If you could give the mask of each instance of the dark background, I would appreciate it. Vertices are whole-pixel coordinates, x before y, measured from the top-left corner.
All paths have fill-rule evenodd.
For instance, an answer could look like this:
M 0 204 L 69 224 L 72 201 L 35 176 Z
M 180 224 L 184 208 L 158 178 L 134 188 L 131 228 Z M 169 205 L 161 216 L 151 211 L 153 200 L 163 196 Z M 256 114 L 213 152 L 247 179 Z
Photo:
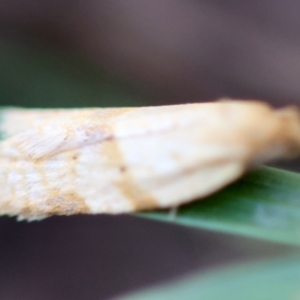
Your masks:
M 263 99 L 277 106 L 300 103 L 300 34 L 299 1 L 257 0 L 252 1 L 222 0 L 201 1 L 181 0 L 112 0 L 108 1 L 82 0 L 0 0 L 0 85 L 1 105 L 41 106 L 46 107 L 152 105 L 212 100 L 221 97 L 250 98 Z M 278 255 L 290 251 L 287 247 L 234 236 L 173 226 L 127 216 L 118 217 L 100 216 L 76 216 L 72 217 L 54 217 L 41 222 L 27 223 L 17 223 L 14 219 L 0 218 L 0 300 L 55 299 L 102 299 L 201 269 L 205 271 L 213 267 Z M 299 163 L 283 165 L 297 170 Z

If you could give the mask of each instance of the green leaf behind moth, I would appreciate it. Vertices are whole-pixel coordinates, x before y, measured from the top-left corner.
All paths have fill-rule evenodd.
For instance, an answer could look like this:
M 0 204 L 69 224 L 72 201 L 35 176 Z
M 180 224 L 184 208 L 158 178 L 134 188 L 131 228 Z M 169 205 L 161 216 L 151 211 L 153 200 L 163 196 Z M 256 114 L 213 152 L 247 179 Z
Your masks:
M 209 197 L 180 207 L 175 218 L 172 218 L 169 211 L 156 211 L 137 214 L 139 216 L 164 221 L 174 222 L 176 224 L 183 224 L 196 227 L 237 234 L 290 244 L 300 245 L 300 175 L 296 173 L 290 172 L 268 167 L 263 167 L 245 175 L 242 179 Z

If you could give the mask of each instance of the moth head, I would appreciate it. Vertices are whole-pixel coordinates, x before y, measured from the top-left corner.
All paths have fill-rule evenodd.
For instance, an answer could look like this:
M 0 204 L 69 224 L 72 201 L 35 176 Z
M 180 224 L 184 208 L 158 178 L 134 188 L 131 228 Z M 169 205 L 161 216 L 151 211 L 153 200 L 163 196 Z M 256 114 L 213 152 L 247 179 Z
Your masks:
M 300 155 L 300 110 L 296 107 L 292 106 L 286 108 L 280 109 L 275 112 L 277 114 L 280 125 L 280 131 L 278 135 L 282 142 L 285 146 L 286 151 L 285 156 L 288 158 L 292 158 L 296 157 Z

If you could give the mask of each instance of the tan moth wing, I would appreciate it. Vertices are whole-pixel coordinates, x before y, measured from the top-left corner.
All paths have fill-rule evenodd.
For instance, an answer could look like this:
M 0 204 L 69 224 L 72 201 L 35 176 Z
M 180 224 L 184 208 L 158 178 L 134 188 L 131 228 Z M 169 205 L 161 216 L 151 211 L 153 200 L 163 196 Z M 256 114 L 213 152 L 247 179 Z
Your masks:
M 228 101 L 222 102 L 155 107 L 108 109 L 38 110 L 8 109 L 2 112 L 3 121 L 2 128 L 5 138 L 0 144 L 0 188 L 2 192 L 0 200 L 0 214 L 18 215 L 19 218 L 36 219 L 55 214 L 66 215 L 77 213 L 122 213 L 159 207 L 172 207 L 211 194 L 238 178 L 252 165 L 274 159 L 298 155 L 300 142 L 300 123 L 297 109 L 275 110 L 265 103 Z

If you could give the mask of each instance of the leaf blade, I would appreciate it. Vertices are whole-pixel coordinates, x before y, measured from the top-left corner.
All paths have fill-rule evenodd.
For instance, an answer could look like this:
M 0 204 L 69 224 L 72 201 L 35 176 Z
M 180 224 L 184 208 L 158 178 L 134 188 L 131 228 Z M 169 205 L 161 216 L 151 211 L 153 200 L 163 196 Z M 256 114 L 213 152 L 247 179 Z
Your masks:
M 203 200 L 194 202 L 179 208 L 175 220 L 172 220 L 168 211 L 156 211 L 137 214 L 139 216 L 163 221 L 167 221 L 185 225 L 241 235 L 290 244 L 300 245 L 300 175 L 296 173 L 268 167 L 263 167 L 249 173 L 240 180 L 217 193 Z
M 208 300 L 225 299 L 223 300 L 240 299 L 250 300 L 259 299 L 271 300 L 292 299 L 298 299 L 300 292 L 299 286 L 300 270 L 300 261 L 299 257 L 286 257 L 288 258 L 275 259 L 263 262 L 242 264 L 242 265 L 218 269 L 212 271 L 205 274 L 198 274 L 174 281 L 168 284 L 148 289 L 119 298 L 124 300 L 128 299 L 135 300 L 151 300 L 186 299 L 193 300 L 204 299 Z

